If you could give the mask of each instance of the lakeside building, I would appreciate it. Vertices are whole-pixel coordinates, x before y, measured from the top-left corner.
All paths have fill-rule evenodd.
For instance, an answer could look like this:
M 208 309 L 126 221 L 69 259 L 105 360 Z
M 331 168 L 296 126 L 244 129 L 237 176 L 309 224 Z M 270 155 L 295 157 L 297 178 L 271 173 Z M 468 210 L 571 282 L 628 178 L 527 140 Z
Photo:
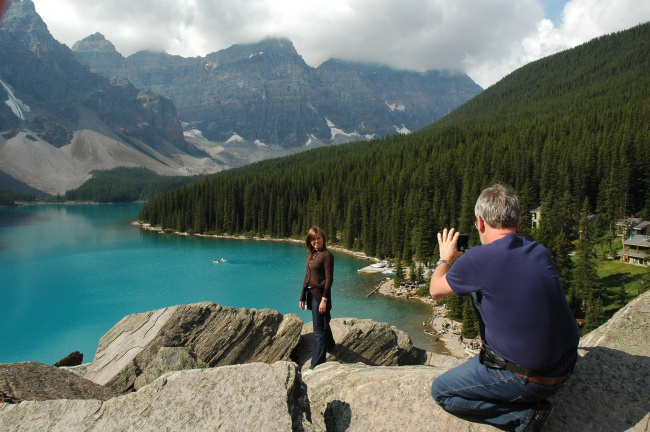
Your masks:
M 541 218 L 541 207 L 537 207 L 537 208 L 530 210 L 529 212 L 531 215 L 531 227 L 534 228 L 538 228 L 539 226 L 539 222 Z
M 646 221 L 638 218 L 628 218 L 616 223 L 617 235 L 622 237 L 623 249 L 618 252 L 622 262 L 633 264 L 646 266 L 650 265 L 650 221 Z

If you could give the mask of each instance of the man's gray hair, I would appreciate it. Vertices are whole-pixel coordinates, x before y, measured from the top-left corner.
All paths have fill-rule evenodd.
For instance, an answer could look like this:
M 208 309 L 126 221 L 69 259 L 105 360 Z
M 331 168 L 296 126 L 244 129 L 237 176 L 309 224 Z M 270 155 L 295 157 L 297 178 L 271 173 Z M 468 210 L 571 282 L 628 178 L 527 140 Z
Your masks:
M 496 184 L 483 191 L 477 200 L 475 207 L 475 215 L 482 218 L 491 228 L 516 228 L 520 221 L 520 208 L 519 201 L 513 189 L 500 184 Z

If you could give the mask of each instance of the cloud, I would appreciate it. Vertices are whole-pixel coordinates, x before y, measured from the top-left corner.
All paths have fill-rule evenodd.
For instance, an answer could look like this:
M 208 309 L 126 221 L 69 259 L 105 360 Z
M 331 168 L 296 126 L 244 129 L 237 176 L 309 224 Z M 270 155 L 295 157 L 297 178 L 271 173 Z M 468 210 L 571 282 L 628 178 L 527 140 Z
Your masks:
M 37 9 L 56 38 L 70 46 L 78 40 L 96 32 L 103 33 L 125 57 L 143 49 L 162 51 L 187 57 L 207 54 L 237 43 L 254 43 L 268 36 L 289 38 L 308 64 L 315 66 L 330 58 L 372 62 L 411 70 L 446 69 L 467 72 L 480 86 L 487 87 L 526 63 L 587 41 L 600 35 L 628 28 L 650 19 L 650 3 L 636 0 L 574 0 L 567 2 L 557 18 L 563 0 L 378 0 L 92 0 L 34 0 Z M 554 21 L 545 18 L 545 8 L 553 8 Z
M 630 28 L 650 20 L 650 3 L 631 0 L 574 0 L 566 3 L 561 14 L 559 26 L 549 19 L 544 19 L 535 24 L 535 29 L 519 41 L 512 41 L 509 52 L 502 56 L 489 56 L 468 57 L 465 61 L 465 71 L 484 88 L 493 84 L 506 75 L 530 62 L 582 44 L 596 37 Z

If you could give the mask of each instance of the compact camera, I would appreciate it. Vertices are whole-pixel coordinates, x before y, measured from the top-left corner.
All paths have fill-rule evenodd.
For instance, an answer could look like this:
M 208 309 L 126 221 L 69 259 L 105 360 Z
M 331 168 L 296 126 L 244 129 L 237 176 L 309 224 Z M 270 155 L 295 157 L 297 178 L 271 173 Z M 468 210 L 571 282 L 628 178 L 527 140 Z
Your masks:
M 465 252 L 469 247 L 469 235 L 467 234 L 460 234 L 458 238 L 457 247 L 457 251 L 460 252 Z

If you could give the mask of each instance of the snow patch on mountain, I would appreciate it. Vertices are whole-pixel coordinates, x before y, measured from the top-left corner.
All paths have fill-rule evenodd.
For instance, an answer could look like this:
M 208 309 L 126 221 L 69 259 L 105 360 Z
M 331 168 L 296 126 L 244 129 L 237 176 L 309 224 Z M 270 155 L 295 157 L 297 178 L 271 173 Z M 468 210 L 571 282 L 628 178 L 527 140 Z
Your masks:
M 393 125 L 393 126 L 398 133 L 405 135 L 411 133 L 411 131 L 402 124 L 401 127 L 400 127 Z
M 193 130 L 184 131 L 183 134 L 186 137 L 195 138 L 204 141 L 209 141 L 203 136 L 201 131 L 197 129 L 191 129 Z
M 26 114 L 24 113 L 29 113 L 31 110 L 29 106 L 25 104 L 19 99 L 16 97 L 11 89 L 4 81 L 0 80 L 0 83 L 3 87 L 7 93 L 9 97 L 5 102 L 11 109 L 14 114 L 22 120 L 26 120 Z
M 254 144 L 258 146 L 259 147 L 267 147 L 269 146 L 258 139 L 257 138 L 254 142 Z
M 329 120 L 330 119 L 325 118 L 328 126 L 330 128 L 331 134 L 331 139 L 335 139 L 337 137 L 356 138 L 360 138 L 361 136 L 359 133 L 355 132 L 350 133 L 346 132 L 343 130 L 336 127 L 334 123 Z
M 389 108 L 392 111 L 399 111 L 404 112 L 405 110 L 405 106 L 402 104 L 389 104 L 386 100 L 385 103 Z
M 238 142 L 242 142 L 246 141 L 245 139 L 240 136 L 236 133 L 235 133 L 225 142 L 227 143 Z
M 308 134 L 308 139 L 305 144 L 305 147 L 316 147 L 324 145 L 323 141 L 322 141 L 318 138 L 312 134 Z

